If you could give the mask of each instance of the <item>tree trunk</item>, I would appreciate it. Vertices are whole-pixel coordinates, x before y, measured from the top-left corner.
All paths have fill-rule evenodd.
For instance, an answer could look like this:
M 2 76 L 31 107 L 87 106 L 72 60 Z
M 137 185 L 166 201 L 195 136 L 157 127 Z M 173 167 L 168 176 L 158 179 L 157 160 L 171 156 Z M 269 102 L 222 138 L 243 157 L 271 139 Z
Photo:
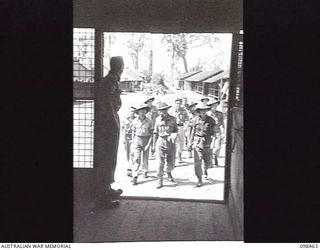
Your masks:
M 188 68 L 187 64 L 186 55 L 184 55 L 183 57 L 182 55 L 183 64 L 184 62 L 185 73 L 188 73 Z
M 136 51 L 135 64 L 135 68 L 136 70 L 139 69 L 139 53 L 140 52 Z
M 154 51 L 150 50 L 149 59 L 149 71 L 150 75 L 153 75 L 153 52 Z
M 171 79 L 173 79 L 173 74 L 175 62 L 175 53 L 176 52 L 172 51 L 171 66 Z
M 174 59 L 175 55 L 173 50 L 172 52 L 171 63 L 171 73 L 173 71 L 174 65 L 175 61 L 174 63 Z

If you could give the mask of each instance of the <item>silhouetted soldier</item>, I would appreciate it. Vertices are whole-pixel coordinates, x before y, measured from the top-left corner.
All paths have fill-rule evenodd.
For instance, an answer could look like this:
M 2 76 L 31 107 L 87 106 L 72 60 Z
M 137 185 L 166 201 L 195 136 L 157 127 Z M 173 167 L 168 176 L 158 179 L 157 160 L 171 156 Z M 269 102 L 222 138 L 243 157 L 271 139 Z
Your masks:
M 118 206 L 120 202 L 117 200 L 122 193 L 121 189 L 116 190 L 112 189 L 111 185 L 114 181 L 114 175 L 117 162 L 117 155 L 119 142 L 120 126 L 120 122 L 118 112 L 122 104 L 120 96 L 121 92 L 119 85 L 120 77 L 124 68 L 124 63 L 122 57 L 112 57 L 110 61 L 110 70 L 107 76 L 104 77 L 101 82 L 97 84 L 95 104 L 95 151 L 94 155 L 95 157 L 96 185 L 96 206 L 100 206 L 108 208 L 112 208 Z

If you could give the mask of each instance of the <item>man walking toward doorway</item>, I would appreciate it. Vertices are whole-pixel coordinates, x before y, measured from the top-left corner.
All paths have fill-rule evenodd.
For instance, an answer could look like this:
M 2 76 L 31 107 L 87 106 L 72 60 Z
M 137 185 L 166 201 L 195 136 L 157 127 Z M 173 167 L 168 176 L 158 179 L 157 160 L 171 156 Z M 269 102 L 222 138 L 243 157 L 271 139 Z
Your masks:
M 150 110 L 147 114 L 147 118 L 148 118 L 153 122 L 153 126 L 154 126 L 156 117 L 158 116 L 158 111 L 156 107 L 156 106 L 153 105 L 153 103 L 155 99 L 154 97 L 150 97 L 152 98 L 148 98 L 144 103 L 145 104 L 150 108 Z M 151 143 L 150 152 L 151 150 L 151 155 L 154 155 L 155 149 L 153 147 L 153 143 Z
M 124 63 L 122 57 L 112 57 L 110 61 L 110 71 L 97 85 L 95 104 L 95 150 L 94 154 L 95 158 L 95 172 L 96 176 L 95 180 L 96 194 L 96 207 L 111 208 L 117 207 L 120 203 L 118 199 L 122 192 L 122 189 L 115 190 L 110 186 L 114 181 L 114 175 L 117 162 L 117 155 L 119 142 L 120 126 L 120 122 L 118 112 L 122 104 L 120 96 L 121 92 L 119 85 L 120 77 L 124 68 Z
M 196 106 L 195 111 L 198 112 L 198 116 L 194 119 L 192 129 L 192 142 L 194 150 L 194 162 L 195 174 L 198 179 L 197 187 L 202 187 L 202 173 L 207 179 L 208 175 L 207 169 L 211 167 L 212 158 L 211 157 L 210 148 L 214 134 L 215 123 L 214 119 L 205 113 L 211 108 L 206 105 L 201 103 Z M 202 167 L 202 161 L 204 161 L 203 168 Z
M 175 107 L 174 112 L 173 112 L 170 114 L 176 118 L 176 120 L 178 128 L 178 132 L 176 141 L 178 148 L 178 155 L 179 163 L 182 163 L 182 156 L 184 143 L 185 137 L 185 124 L 188 120 L 189 119 L 187 111 L 184 107 L 180 106 L 182 105 L 182 100 L 181 98 L 177 98 L 175 101 Z
M 192 130 L 193 120 L 195 119 L 196 115 L 196 113 L 195 108 L 198 103 L 196 102 L 191 102 L 191 104 L 189 106 L 189 111 L 188 113 L 189 119 L 186 124 L 186 134 L 187 142 L 188 158 L 192 158 L 192 153 L 191 140 Z
M 215 120 L 215 133 L 211 148 L 212 148 L 212 152 L 213 164 L 214 166 L 218 166 L 218 157 L 219 157 L 222 144 L 222 139 L 223 141 L 225 127 L 224 126 L 223 113 L 217 110 L 217 108 L 220 102 L 217 100 L 213 100 L 213 101 L 208 103 L 208 105 L 211 109 L 209 110 L 207 114 Z
M 132 168 L 131 170 L 132 164 L 132 153 L 133 153 L 131 149 L 132 145 L 132 141 L 133 137 L 132 132 L 132 126 L 131 126 L 133 121 L 136 117 L 136 113 L 135 112 L 136 108 L 132 106 L 131 106 L 128 114 L 123 121 L 122 129 L 124 148 L 126 153 L 127 165 L 127 175 L 130 177 L 132 177 Z
M 154 139 L 153 141 L 156 152 L 158 168 L 157 175 L 158 179 L 157 188 L 161 188 L 163 185 L 163 172 L 166 171 L 168 178 L 168 180 L 173 182 L 173 178 L 171 172 L 174 168 L 175 165 L 176 149 L 175 141 L 177 136 L 178 130 L 177 124 L 176 122 L 176 118 L 168 114 L 168 110 L 171 106 L 165 103 L 160 103 L 158 108 L 160 115 L 156 118 L 154 130 Z M 164 168 L 166 164 L 166 168 Z
M 150 108 L 150 110 L 147 115 L 148 118 L 152 120 L 152 122 L 155 122 L 156 117 L 158 116 L 158 112 L 156 106 L 153 105 L 153 103 L 155 99 L 154 97 L 150 97 L 152 98 L 148 98 L 144 103 L 145 104 Z
M 204 105 L 208 105 L 206 104 L 211 100 L 209 98 L 205 96 L 206 97 L 202 97 L 200 100 L 200 102 L 204 104 Z
M 148 118 L 146 116 L 150 109 L 147 105 L 144 104 L 137 108 L 135 112 L 139 115 L 132 123 L 133 143 L 132 147 L 133 149 L 133 160 L 132 173 L 133 177 L 132 179 L 133 185 L 137 185 L 137 181 L 140 170 L 141 165 L 142 165 L 144 177 L 147 178 L 148 176 L 148 171 L 149 149 L 152 143 L 153 127 L 153 122 Z

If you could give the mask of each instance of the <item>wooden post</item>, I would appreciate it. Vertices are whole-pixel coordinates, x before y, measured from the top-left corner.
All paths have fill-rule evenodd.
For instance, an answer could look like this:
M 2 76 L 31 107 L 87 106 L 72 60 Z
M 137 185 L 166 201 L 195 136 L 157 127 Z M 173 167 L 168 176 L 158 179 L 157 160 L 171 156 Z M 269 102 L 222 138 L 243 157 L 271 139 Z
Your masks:
M 97 29 L 95 29 L 95 60 L 95 67 L 94 82 L 97 83 L 101 81 L 103 77 L 103 49 L 104 44 L 103 37 L 103 32 Z
M 94 59 L 95 65 L 94 63 L 95 68 L 94 73 L 94 100 L 97 95 L 98 88 L 96 87 L 102 79 L 103 77 L 103 51 L 104 47 L 103 38 L 103 32 L 95 28 L 94 52 Z M 96 138 L 100 135 L 96 135 L 96 126 L 94 126 L 94 136 L 93 134 L 94 142 L 94 153 L 93 158 L 94 163 L 93 165 L 95 166 L 96 153 L 98 153 L 95 151 L 97 140 L 96 142 Z M 96 120 L 96 106 L 94 101 L 94 120 L 95 122 Z
M 229 91 L 228 110 L 227 118 L 226 147 L 225 170 L 225 179 L 224 196 L 224 200 L 227 204 L 229 198 L 229 194 L 231 182 L 231 162 L 232 152 L 231 154 L 232 148 L 232 131 L 233 123 L 232 121 L 233 117 L 232 112 L 235 105 L 236 90 L 238 74 L 238 61 L 239 47 L 240 35 L 233 32 L 232 39 L 232 50 L 231 54 L 230 77 Z
M 208 94 L 208 84 L 207 84 L 204 82 L 202 82 L 203 91 L 203 95 L 206 96 L 208 96 L 209 92 Z
M 221 100 L 221 91 L 223 87 L 223 78 L 221 78 L 220 81 L 220 86 L 218 83 L 218 98 L 220 102 Z

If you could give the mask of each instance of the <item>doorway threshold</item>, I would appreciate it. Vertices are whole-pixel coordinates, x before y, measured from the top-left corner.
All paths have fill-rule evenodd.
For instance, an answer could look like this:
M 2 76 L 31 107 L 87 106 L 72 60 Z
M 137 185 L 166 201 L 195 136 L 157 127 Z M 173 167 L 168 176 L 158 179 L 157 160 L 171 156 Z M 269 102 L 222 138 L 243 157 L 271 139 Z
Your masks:
M 217 200 L 199 199 L 192 199 L 174 198 L 167 198 L 157 197 L 139 196 L 121 196 L 120 199 L 123 200 L 140 200 L 147 201 L 145 200 L 160 201 L 166 201 L 185 202 L 189 202 L 204 203 L 221 204 L 225 204 L 225 201 L 223 200 Z

